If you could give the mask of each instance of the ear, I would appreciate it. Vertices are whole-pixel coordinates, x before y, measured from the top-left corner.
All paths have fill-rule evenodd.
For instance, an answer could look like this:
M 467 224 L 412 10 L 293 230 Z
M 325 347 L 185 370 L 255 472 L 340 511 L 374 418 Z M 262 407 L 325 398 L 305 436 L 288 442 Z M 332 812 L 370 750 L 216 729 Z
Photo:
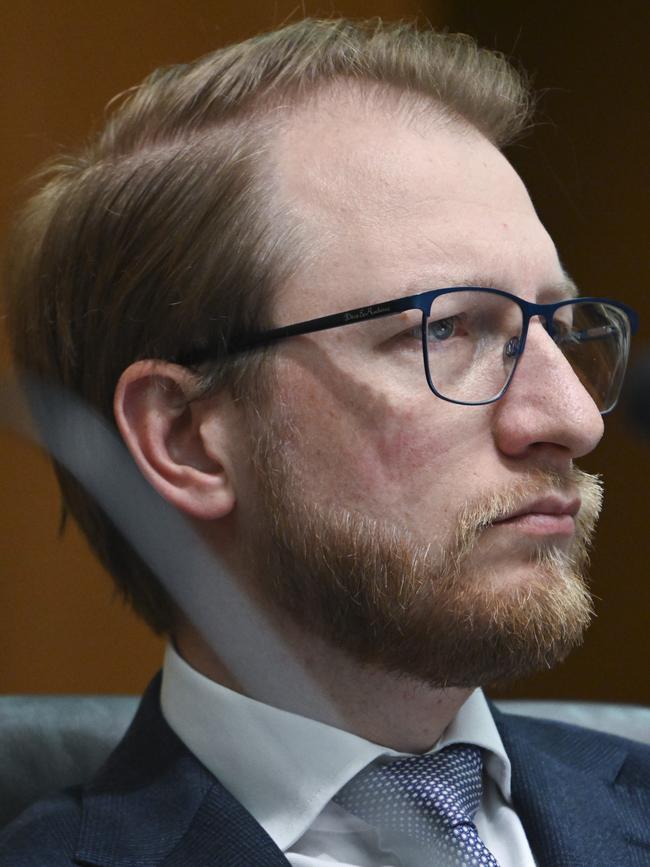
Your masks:
M 136 362 L 128 367 L 120 378 L 114 395 L 114 413 L 119 430 L 141 472 L 158 493 L 181 511 L 194 518 L 212 520 L 224 517 L 232 511 L 236 502 L 232 470 L 229 459 L 229 445 L 236 433 L 233 429 L 236 420 L 231 400 L 226 394 L 189 402 L 196 379 L 186 368 L 167 362 L 148 360 Z

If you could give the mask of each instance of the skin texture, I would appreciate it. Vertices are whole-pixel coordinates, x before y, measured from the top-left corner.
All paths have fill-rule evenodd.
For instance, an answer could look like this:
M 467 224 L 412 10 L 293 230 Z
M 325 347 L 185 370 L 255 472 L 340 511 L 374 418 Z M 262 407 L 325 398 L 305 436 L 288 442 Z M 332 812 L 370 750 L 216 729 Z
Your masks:
M 418 319 L 407 315 L 291 339 L 278 346 L 271 408 L 275 442 L 301 501 L 343 508 L 396 528 L 434 551 L 451 537 L 465 503 L 511 487 L 540 469 L 567 477 L 574 461 L 594 449 L 603 433 L 602 416 L 539 322 L 531 322 L 526 350 L 507 394 L 496 404 L 467 408 L 436 399 L 426 385 L 418 342 L 406 334 Z M 278 192 L 314 240 L 314 252 L 291 282 L 279 288 L 274 321 L 283 325 L 442 286 L 480 285 L 506 289 L 532 301 L 552 301 L 567 294 L 566 280 L 553 243 L 537 217 L 524 186 L 505 158 L 476 130 L 428 111 L 406 116 L 389 105 L 332 92 L 297 108 L 276 141 L 272 172 Z M 344 709 L 345 727 L 381 744 L 414 751 L 430 749 L 469 693 L 469 688 L 440 689 L 415 678 L 365 665 L 273 606 L 262 569 L 242 543 L 262 521 L 259 476 L 250 460 L 251 441 L 246 412 L 223 395 L 188 405 L 182 399 L 190 390 L 186 372 L 171 364 L 140 362 L 125 371 L 115 396 L 118 426 L 145 476 L 164 497 L 193 519 L 226 566 L 271 617 L 297 657 L 338 710 Z M 518 523 L 491 527 L 479 541 L 475 553 L 495 587 L 516 589 L 532 580 L 531 553 L 539 539 Z M 235 689 L 239 687 L 215 653 L 188 623 L 174 636 L 181 653 L 200 672 Z M 278 688 L 277 705 L 310 716 L 300 697 Z M 557 534 L 550 541 L 560 550 L 569 548 L 571 536 Z

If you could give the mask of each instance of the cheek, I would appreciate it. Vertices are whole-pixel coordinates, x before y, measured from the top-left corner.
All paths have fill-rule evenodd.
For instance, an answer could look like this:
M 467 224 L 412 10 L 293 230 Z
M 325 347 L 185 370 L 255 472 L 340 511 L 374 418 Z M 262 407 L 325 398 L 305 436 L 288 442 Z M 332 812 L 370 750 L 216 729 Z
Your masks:
M 427 402 L 407 410 L 401 408 L 386 418 L 376 443 L 375 459 L 382 468 L 384 481 L 395 493 L 395 501 L 401 501 L 403 511 L 415 515 L 420 509 L 434 509 L 439 512 L 455 511 L 476 486 L 482 458 L 489 442 L 489 433 L 486 429 L 483 420 L 467 418 L 464 407 L 443 406 L 433 397 L 434 404 Z
M 386 468 L 386 473 L 389 478 L 400 479 L 406 471 L 413 473 L 427 472 L 431 469 L 439 469 L 445 465 L 450 452 L 454 450 L 455 441 L 450 435 L 450 426 L 439 420 L 432 424 L 431 414 L 422 411 L 422 407 L 413 407 L 395 406 L 390 414 L 385 415 L 377 429 L 376 457 Z
M 462 407 L 444 404 L 429 395 L 416 399 L 403 393 L 378 392 L 367 387 L 355 397 L 348 384 L 341 394 L 334 385 L 324 390 L 321 382 L 304 373 L 282 392 L 284 427 L 283 446 L 303 489 L 321 500 L 369 512 L 380 518 L 415 519 L 419 511 L 442 513 L 468 491 L 465 481 L 472 466 L 475 470 L 478 433 L 473 433 Z

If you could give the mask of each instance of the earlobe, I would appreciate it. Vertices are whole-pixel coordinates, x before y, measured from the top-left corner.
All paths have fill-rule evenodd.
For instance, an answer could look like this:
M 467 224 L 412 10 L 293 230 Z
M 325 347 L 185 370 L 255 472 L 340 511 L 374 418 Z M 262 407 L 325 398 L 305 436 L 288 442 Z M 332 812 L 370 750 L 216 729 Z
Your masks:
M 191 401 L 194 377 L 187 369 L 167 362 L 147 360 L 135 362 L 120 377 L 114 396 L 114 412 L 118 428 L 141 472 L 158 493 L 185 514 L 201 520 L 213 520 L 224 517 L 232 511 L 236 501 L 228 445 L 233 433 L 230 428 L 231 418 L 224 412 L 220 414 L 219 400 L 206 399 Z

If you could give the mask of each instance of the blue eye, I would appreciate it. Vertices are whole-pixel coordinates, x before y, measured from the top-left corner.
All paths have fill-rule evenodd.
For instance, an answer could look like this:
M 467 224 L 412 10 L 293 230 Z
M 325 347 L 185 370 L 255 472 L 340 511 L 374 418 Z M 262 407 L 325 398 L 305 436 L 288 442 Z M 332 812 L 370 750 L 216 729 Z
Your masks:
M 454 334 L 456 322 L 456 317 L 449 317 L 442 319 L 428 322 L 427 327 L 427 331 L 429 339 L 440 341 L 446 340 Z

